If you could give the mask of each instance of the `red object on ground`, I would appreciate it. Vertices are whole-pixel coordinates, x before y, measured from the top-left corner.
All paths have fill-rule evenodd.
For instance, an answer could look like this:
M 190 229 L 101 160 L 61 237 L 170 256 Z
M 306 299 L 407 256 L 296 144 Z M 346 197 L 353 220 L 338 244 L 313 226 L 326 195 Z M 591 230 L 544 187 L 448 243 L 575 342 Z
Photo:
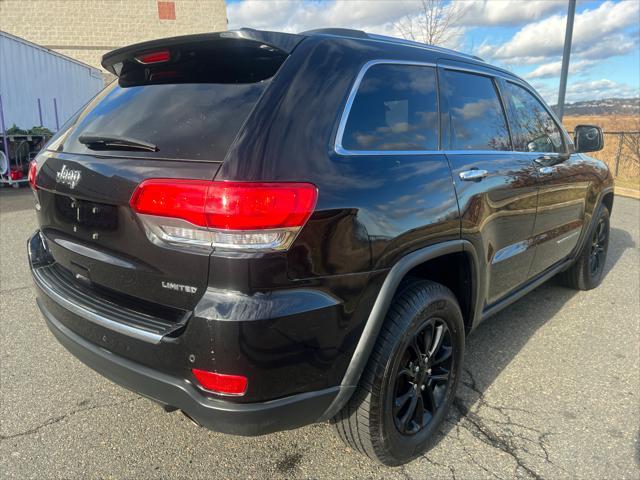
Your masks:
M 10 171 L 10 179 L 14 181 L 22 179 L 24 176 L 24 172 L 23 174 L 22 169 L 16 167 L 12 167 Z

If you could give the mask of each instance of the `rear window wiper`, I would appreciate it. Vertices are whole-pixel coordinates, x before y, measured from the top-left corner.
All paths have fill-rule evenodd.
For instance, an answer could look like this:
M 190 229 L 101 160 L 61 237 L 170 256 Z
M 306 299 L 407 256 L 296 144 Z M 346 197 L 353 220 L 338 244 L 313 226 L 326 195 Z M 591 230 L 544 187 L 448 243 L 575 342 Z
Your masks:
M 155 152 L 159 151 L 158 147 L 152 143 L 128 137 L 113 135 L 103 135 L 87 134 L 79 136 L 78 141 L 93 150 L 138 150 Z

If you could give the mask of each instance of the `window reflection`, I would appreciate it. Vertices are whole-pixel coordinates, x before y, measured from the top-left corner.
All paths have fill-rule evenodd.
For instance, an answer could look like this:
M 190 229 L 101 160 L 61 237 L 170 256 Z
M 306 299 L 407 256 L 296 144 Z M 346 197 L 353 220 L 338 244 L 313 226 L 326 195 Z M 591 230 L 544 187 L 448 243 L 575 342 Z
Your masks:
M 525 89 L 508 81 L 505 88 L 513 120 L 512 125 L 515 149 L 519 151 L 532 152 L 561 152 L 563 147 L 561 134 L 556 124 L 551 116 L 537 99 Z
M 504 115 L 493 80 L 484 76 L 455 71 L 446 70 L 444 74 L 445 84 L 443 91 L 448 101 L 451 125 L 451 150 L 510 150 L 509 133 Z
M 78 141 L 79 136 L 87 133 L 124 136 L 142 140 L 158 145 L 158 153 L 127 152 L 127 156 L 177 158 L 213 160 L 222 160 L 241 126 L 253 108 L 268 82 L 245 84 L 172 84 L 150 85 L 122 88 L 115 83 L 94 100 L 80 116 L 74 129 L 69 136 L 64 146 L 65 151 L 76 153 L 93 153 Z
M 342 140 L 342 146 L 349 150 L 378 150 L 391 151 L 424 150 L 436 150 L 438 146 L 437 103 L 435 69 L 431 67 L 404 65 L 378 64 L 368 69 L 361 83 L 351 108 Z

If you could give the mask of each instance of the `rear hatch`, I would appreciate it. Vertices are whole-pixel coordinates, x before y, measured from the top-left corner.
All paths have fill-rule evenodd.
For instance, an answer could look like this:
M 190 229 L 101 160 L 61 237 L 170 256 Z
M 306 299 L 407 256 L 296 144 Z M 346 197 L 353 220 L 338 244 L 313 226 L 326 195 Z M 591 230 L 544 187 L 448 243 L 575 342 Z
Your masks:
M 157 245 L 129 204 L 136 187 L 145 179 L 158 178 L 212 180 L 234 139 L 273 77 L 299 40 L 299 36 L 243 30 L 234 32 L 188 36 L 143 43 L 111 52 L 103 57 L 103 66 L 118 76 L 118 80 L 104 90 L 73 118 L 51 141 L 37 159 L 37 191 L 41 229 L 51 254 L 61 268 L 86 289 L 118 296 L 128 307 L 140 300 L 141 305 L 158 304 L 177 311 L 192 309 L 208 284 L 209 252 Z

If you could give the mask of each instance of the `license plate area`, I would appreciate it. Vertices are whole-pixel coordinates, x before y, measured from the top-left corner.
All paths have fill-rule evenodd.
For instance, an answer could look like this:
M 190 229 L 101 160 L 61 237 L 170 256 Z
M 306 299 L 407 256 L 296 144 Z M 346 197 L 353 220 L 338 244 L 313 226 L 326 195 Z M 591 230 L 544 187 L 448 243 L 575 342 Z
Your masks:
M 55 199 L 56 211 L 63 219 L 72 224 L 86 229 L 107 231 L 116 230 L 118 227 L 118 214 L 116 206 L 76 199 L 62 195 L 55 195 Z

